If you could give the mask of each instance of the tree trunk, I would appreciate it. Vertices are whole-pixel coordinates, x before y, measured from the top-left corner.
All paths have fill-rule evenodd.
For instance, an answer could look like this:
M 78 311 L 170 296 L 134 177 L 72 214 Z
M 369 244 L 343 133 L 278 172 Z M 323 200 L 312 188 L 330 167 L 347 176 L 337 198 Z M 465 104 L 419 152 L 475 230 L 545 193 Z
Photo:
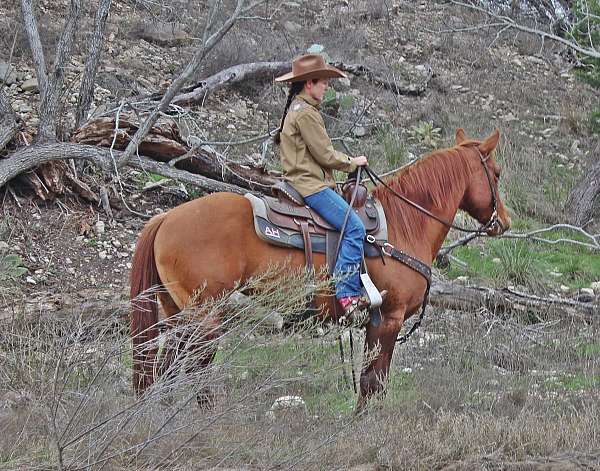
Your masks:
M 39 120 L 38 133 L 36 137 L 36 142 L 40 143 L 52 141 L 56 141 L 56 125 L 59 112 L 59 98 L 61 98 L 64 79 L 64 71 L 67 63 L 71 56 L 71 52 L 75 34 L 77 29 L 81 7 L 81 0 L 71 0 L 71 8 L 62 33 L 58 43 L 54 67 L 52 73 L 48 79 L 47 89 L 46 93 L 42 95 L 39 113 Z
M 0 86 L 0 152 L 9 143 L 17 132 L 20 126 L 19 123 L 19 119 L 13 110 L 8 97 L 3 88 Z
M 92 101 L 96 74 L 104 40 L 105 27 L 111 4 L 111 0 L 101 0 L 96 16 L 94 33 L 93 33 L 89 50 L 89 54 L 86 62 L 80 90 L 76 112 L 75 129 L 79 128 L 86 119 Z
M 591 220 L 595 203 L 600 194 L 600 159 L 598 159 L 585 175 L 583 179 L 574 187 L 570 194 L 566 204 L 567 213 L 572 223 L 580 227 L 584 226 Z M 600 149 L 600 143 L 596 148 L 596 155 Z

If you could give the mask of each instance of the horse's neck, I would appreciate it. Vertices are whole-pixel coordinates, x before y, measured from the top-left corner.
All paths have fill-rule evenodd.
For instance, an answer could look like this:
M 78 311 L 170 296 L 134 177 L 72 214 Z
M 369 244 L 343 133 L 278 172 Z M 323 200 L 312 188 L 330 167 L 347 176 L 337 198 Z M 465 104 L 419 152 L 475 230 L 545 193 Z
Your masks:
M 400 206 L 390 207 L 399 203 L 389 203 L 397 197 L 392 198 L 381 202 L 388 218 L 392 223 L 388 224 L 389 240 L 393 245 L 410 253 L 428 263 L 432 262 L 443 243 L 449 231 L 449 227 L 437 221 L 433 218 L 414 208 L 410 207 L 408 203 L 401 201 Z M 449 197 L 441 204 L 436 204 L 419 194 L 403 191 L 400 184 L 394 189 L 447 223 L 453 222 L 466 189 L 466 180 L 458 181 L 448 176 L 445 182 Z M 402 218 L 388 217 L 394 211 L 400 211 L 404 213 Z M 411 221 L 412 227 L 402 227 L 400 220 Z

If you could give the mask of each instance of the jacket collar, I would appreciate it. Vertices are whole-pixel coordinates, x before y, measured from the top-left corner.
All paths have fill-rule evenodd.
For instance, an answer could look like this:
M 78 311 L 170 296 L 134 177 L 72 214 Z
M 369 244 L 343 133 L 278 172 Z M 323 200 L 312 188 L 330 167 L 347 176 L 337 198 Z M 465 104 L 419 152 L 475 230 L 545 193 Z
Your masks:
M 303 91 L 302 91 L 296 96 L 300 99 L 304 101 L 310 105 L 318 109 L 320 109 L 320 102 L 319 102 L 307 94 Z

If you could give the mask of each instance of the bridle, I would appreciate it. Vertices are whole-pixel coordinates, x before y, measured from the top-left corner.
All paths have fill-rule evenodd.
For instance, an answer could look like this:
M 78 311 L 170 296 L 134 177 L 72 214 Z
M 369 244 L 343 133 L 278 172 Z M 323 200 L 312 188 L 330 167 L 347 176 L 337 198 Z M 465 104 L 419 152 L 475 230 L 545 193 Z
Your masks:
M 426 215 L 447 227 L 466 233 L 473 233 L 477 234 L 484 233 L 492 229 L 498 228 L 503 229 L 504 227 L 498 216 L 497 207 L 497 194 L 495 190 L 487 163 L 490 156 L 489 153 L 486 157 L 477 149 L 490 189 L 492 201 L 492 213 L 488 222 L 482 225 L 477 229 L 471 229 L 459 226 L 453 223 L 444 220 L 427 209 L 416 203 L 405 196 L 397 192 L 385 182 L 367 166 L 363 168 L 375 186 L 379 183 L 395 196 Z

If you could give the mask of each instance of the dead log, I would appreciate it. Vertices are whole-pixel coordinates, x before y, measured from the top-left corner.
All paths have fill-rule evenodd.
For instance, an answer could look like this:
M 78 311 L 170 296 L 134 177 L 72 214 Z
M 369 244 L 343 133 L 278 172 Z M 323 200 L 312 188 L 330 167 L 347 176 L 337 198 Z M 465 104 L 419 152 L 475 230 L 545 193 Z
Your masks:
M 284 74 L 291 69 L 291 62 L 283 61 L 281 62 L 262 62 L 241 64 L 230 67 L 190 86 L 182 87 L 179 93 L 172 99 L 171 103 L 181 106 L 189 106 L 202 104 L 208 95 L 224 87 L 240 84 L 251 81 L 270 80 L 275 76 Z M 359 64 L 348 64 L 341 62 L 334 62 L 333 65 L 342 70 L 358 77 L 362 77 L 399 95 L 420 95 L 424 93 L 432 76 L 432 69 L 428 66 L 422 66 L 422 71 L 410 82 L 402 82 L 385 78 L 365 65 Z M 163 93 L 155 93 L 147 96 L 139 96 L 131 99 L 139 105 L 145 101 L 149 106 L 162 99 Z M 113 110 L 119 107 L 119 103 L 111 103 L 107 108 Z
M 181 137 L 177 124 L 172 120 L 165 118 L 160 118 L 152 127 L 139 146 L 138 153 L 149 157 L 160 162 L 170 163 L 178 169 L 253 190 L 269 192 L 269 188 L 276 180 L 263 169 L 228 161 L 210 147 L 206 146 L 190 149 Z M 132 136 L 138 130 L 139 122 L 134 114 L 124 113 L 119 115 L 119 126 L 115 136 L 115 117 L 105 117 L 93 119 L 80 128 L 73 137 L 73 141 L 82 144 L 113 148 L 119 150 L 125 150 Z
M 530 313 L 542 318 L 548 314 L 590 321 L 600 314 L 600 305 L 592 303 L 585 303 L 574 300 L 561 298 L 544 298 L 539 296 L 521 292 L 511 288 L 497 289 L 475 286 L 465 286 L 450 282 L 436 281 L 432 286 L 430 294 L 431 305 L 456 310 L 469 310 L 478 309 L 483 307 L 496 314 Z
M 119 116 L 118 129 L 115 122 L 115 117 L 109 117 L 97 118 L 89 121 L 76 131 L 72 138 L 75 143 L 112 148 L 119 150 L 124 150 L 130 142 L 131 138 L 139 128 L 139 120 L 132 114 L 124 113 Z M 168 161 L 176 157 L 186 154 L 188 148 L 181 137 L 177 124 L 171 119 L 159 119 L 152 127 L 141 143 L 138 149 L 139 154 L 144 155 L 164 161 Z
M 0 188 L 13 178 L 43 163 L 55 160 L 64 160 L 71 159 L 88 161 L 98 166 L 104 171 L 108 173 L 114 169 L 114 159 L 118 159 L 123 152 L 115 150 L 111 153 L 108 149 L 92 146 L 68 143 L 52 143 L 54 144 L 34 145 L 22 148 L 12 154 L 9 158 L 0 160 Z M 171 167 L 166 164 L 154 161 L 144 156 L 139 156 L 129 162 L 129 166 L 168 177 L 183 182 L 188 183 L 207 192 L 225 191 L 243 194 L 249 190 L 229 183 L 225 183 Z
M 517 313 L 530 313 L 544 319 L 548 314 L 556 318 L 576 319 L 591 323 L 600 313 L 599 304 L 585 303 L 563 298 L 544 298 L 531 294 L 521 293 L 510 288 L 498 289 L 476 286 L 465 286 L 438 280 L 432 286 L 430 297 L 431 304 L 437 307 L 461 311 L 485 308 L 495 315 L 503 317 L 508 317 Z M 16 305 L 12 299 L 8 305 L 0 305 L 1 321 L 17 314 L 31 315 L 41 312 L 63 313 L 67 315 L 83 311 L 93 317 L 100 312 L 121 317 L 126 316 L 128 311 L 128 296 L 125 290 L 120 293 L 98 290 L 85 290 L 80 293 L 49 293 L 39 298 L 29 298 L 20 303 L 19 312 L 15 311 Z

